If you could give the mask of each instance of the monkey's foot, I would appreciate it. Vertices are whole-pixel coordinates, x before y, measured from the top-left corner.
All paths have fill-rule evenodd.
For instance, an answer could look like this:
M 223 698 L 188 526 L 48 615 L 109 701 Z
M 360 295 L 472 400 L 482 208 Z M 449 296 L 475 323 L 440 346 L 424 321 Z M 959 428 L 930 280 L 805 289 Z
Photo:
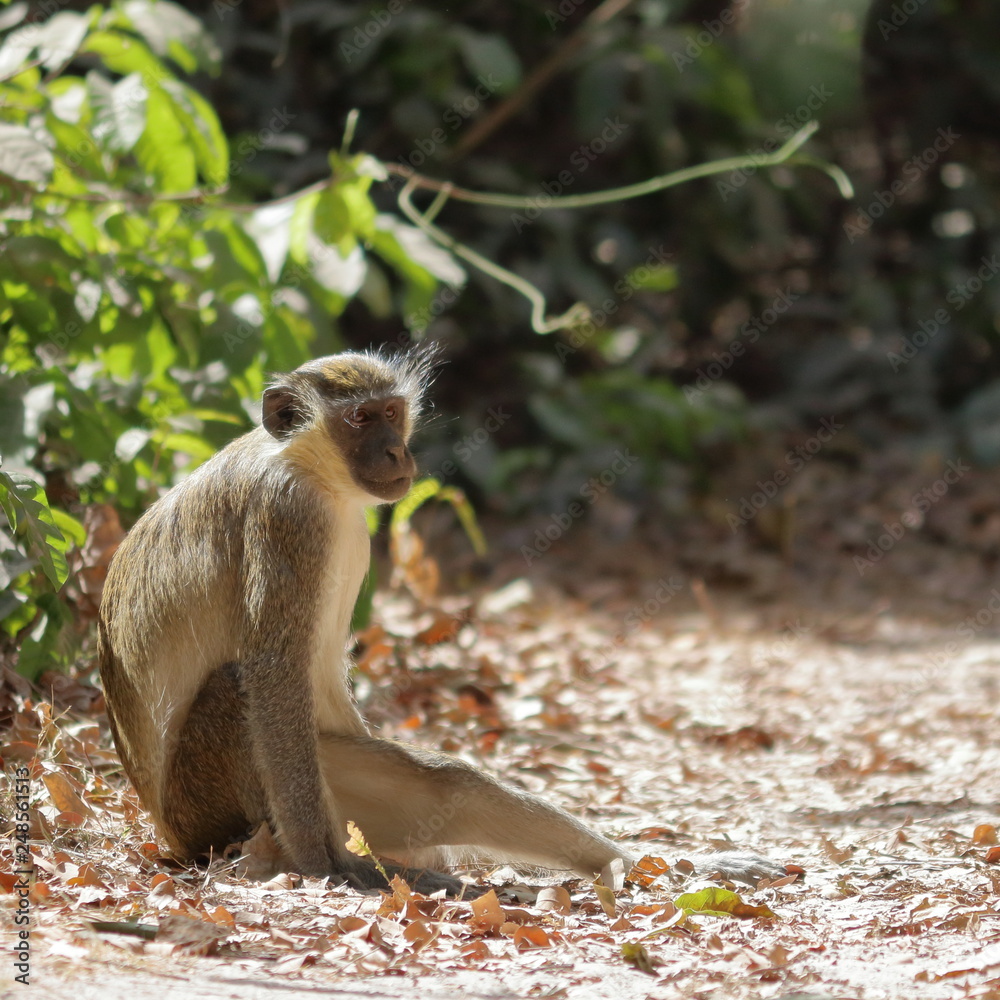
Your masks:
M 785 867 L 767 858 L 750 853 L 731 851 L 697 855 L 689 858 L 696 867 L 696 873 L 702 877 L 713 877 L 717 875 L 727 880 L 739 882 L 754 886 L 762 879 L 777 879 L 785 876 L 786 872 Z
M 390 879 L 397 875 L 416 891 L 427 895 L 443 890 L 451 897 L 474 898 L 482 894 L 486 889 L 468 884 L 453 876 L 433 870 L 406 868 L 386 863 L 383 867 Z M 332 877 L 343 881 L 355 888 L 364 890 L 375 888 L 383 890 L 387 888 L 385 877 L 372 865 L 364 865 L 347 872 L 341 872 Z
M 430 870 L 399 869 L 397 873 L 415 890 L 424 894 L 429 894 L 444 889 L 449 896 L 467 899 L 475 898 L 487 891 L 489 887 L 474 886 L 448 874 Z

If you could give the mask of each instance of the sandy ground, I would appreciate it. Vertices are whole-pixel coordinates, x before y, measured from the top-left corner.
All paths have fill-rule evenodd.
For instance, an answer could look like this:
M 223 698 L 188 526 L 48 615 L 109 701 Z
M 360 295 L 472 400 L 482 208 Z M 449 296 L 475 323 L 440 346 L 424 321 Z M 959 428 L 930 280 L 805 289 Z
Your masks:
M 613 919 L 601 911 L 588 884 L 571 882 L 572 913 L 536 918 L 553 935 L 548 947 L 520 949 L 502 935 L 470 934 L 462 919 L 441 921 L 446 933 L 420 950 L 388 937 L 346 951 L 329 921 L 347 915 L 370 916 L 374 901 L 349 892 L 304 887 L 267 893 L 224 877 L 187 900 L 206 912 L 216 905 L 262 914 L 253 933 L 240 933 L 242 916 L 214 954 L 93 930 L 92 919 L 156 921 L 165 911 L 150 904 L 148 871 L 120 891 L 75 898 L 68 885 L 33 907 L 31 987 L 7 994 L 85 1000 L 340 995 L 347 997 L 538 997 L 891 998 L 1000 998 L 1000 865 L 985 861 L 1000 814 L 1000 742 L 997 738 L 998 644 L 991 627 L 963 629 L 961 617 L 929 624 L 894 613 L 890 601 L 867 612 L 702 597 L 700 609 L 687 591 L 673 596 L 633 629 L 644 594 L 608 597 L 599 609 L 546 592 L 510 607 L 482 605 L 453 638 L 420 646 L 412 637 L 425 622 L 406 601 L 382 600 L 379 611 L 395 654 L 360 678 L 359 696 L 388 734 L 466 752 L 486 766 L 550 797 L 615 837 L 651 836 L 643 850 L 670 860 L 730 840 L 806 870 L 793 883 L 744 893 L 746 901 L 770 906 L 777 920 L 694 916 L 700 929 L 659 935 L 645 911 L 679 893 L 676 886 L 626 892 Z M 378 699 L 403 650 L 410 676 L 427 680 L 404 704 Z M 623 960 L 622 945 L 641 942 L 652 965 L 644 972 Z M 462 684 L 472 683 L 489 711 L 463 714 Z M 531 908 L 531 893 L 500 894 L 501 904 Z M 553 882 L 537 875 L 522 880 L 535 887 Z M 104 884 L 119 883 L 110 861 Z M 295 965 L 305 944 L 310 958 Z

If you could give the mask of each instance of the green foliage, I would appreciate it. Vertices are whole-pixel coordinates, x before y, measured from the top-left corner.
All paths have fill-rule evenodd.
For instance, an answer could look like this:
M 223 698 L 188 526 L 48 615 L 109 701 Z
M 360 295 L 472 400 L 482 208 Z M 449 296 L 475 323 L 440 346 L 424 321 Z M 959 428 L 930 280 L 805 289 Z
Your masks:
M 38 563 L 54 588 L 59 588 L 66 580 L 69 573 L 66 557 L 68 541 L 59 528 L 42 487 L 27 477 L 20 475 L 11 475 L 0 471 L 0 505 L 6 514 L 9 526 L 17 534 L 23 534 L 28 539 L 28 549 L 37 559 Z
M 587 375 L 575 380 L 565 380 L 553 391 L 535 393 L 529 400 L 530 409 L 551 441 L 574 448 L 600 448 L 616 446 L 626 441 L 639 455 L 646 469 L 654 468 L 657 460 L 667 456 L 689 463 L 696 462 L 697 453 L 715 440 L 738 437 L 743 422 L 740 408 L 727 409 L 716 399 L 696 395 L 690 402 L 681 390 L 668 380 L 640 375 L 627 369 L 618 369 L 597 375 Z
M 262 206 L 244 201 L 230 177 L 230 148 L 215 111 L 183 76 L 219 71 L 219 49 L 200 21 L 169 0 L 128 0 L 29 22 L 27 4 L 10 5 L 0 16 L 0 450 L 6 462 L 0 492 L 12 533 L 0 538 L 6 585 L 0 620 L 8 635 L 31 633 L 22 644 L 21 667 L 32 671 L 64 645 L 66 617 L 51 593 L 67 580 L 66 549 L 79 533 L 76 522 L 46 502 L 41 479 L 60 482 L 63 505 L 108 500 L 131 515 L 244 428 L 269 371 L 293 368 L 312 356 L 342 348 L 335 320 L 357 293 L 383 314 L 426 308 L 442 272 L 460 282 L 461 270 L 414 228 L 377 212 L 368 192 L 381 167 L 365 155 L 330 154 L 331 178 L 322 191 L 308 190 Z
M 486 554 L 487 546 L 475 516 L 475 512 L 462 491 L 454 487 L 445 486 L 435 478 L 426 478 L 416 483 L 407 495 L 394 506 L 390 519 L 390 530 L 395 536 L 408 530 L 414 513 L 429 500 L 435 499 L 451 504 L 477 555 L 482 556 Z
M 34 677 L 47 667 L 65 663 L 74 648 L 72 622 L 66 608 L 48 588 L 59 589 L 70 575 L 66 555 L 71 544 L 82 544 L 84 540 L 83 526 L 64 511 L 51 509 L 42 487 L 27 476 L 0 472 L 0 503 L 12 535 L 0 534 L 0 621 L 5 632 L 10 636 L 30 626 L 29 634 L 22 638 L 18 669 L 28 677 Z M 40 570 L 48 584 L 38 579 Z

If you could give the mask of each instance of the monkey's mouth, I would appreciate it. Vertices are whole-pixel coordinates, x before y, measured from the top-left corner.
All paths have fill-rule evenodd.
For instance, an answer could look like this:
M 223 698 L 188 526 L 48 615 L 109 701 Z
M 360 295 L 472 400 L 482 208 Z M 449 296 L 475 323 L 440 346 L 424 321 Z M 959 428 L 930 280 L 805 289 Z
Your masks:
M 400 499 L 408 492 L 412 483 L 412 476 L 404 476 L 389 480 L 365 480 L 362 485 L 372 495 L 381 499 L 390 501 Z

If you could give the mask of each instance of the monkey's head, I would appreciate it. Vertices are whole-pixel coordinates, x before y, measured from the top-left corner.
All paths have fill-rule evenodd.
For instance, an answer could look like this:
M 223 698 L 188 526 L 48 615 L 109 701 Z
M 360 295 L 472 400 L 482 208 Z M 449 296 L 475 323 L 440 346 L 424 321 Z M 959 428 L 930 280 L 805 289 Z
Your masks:
M 417 350 L 390 356 L 373 353 L 347 353 L 316 359 L 279 378 L 264 391 L 262 405 L 263 429 L 295 452 L 308 453 L 308 462 L 334 464 L 337 472 L 348 472 L 350 481 L 361 495 L 389 502 L 400 499 L 409 490 L 417 469 L 407 443 L 421 410 L 422 399 L 434 361 L 433 350 Z

